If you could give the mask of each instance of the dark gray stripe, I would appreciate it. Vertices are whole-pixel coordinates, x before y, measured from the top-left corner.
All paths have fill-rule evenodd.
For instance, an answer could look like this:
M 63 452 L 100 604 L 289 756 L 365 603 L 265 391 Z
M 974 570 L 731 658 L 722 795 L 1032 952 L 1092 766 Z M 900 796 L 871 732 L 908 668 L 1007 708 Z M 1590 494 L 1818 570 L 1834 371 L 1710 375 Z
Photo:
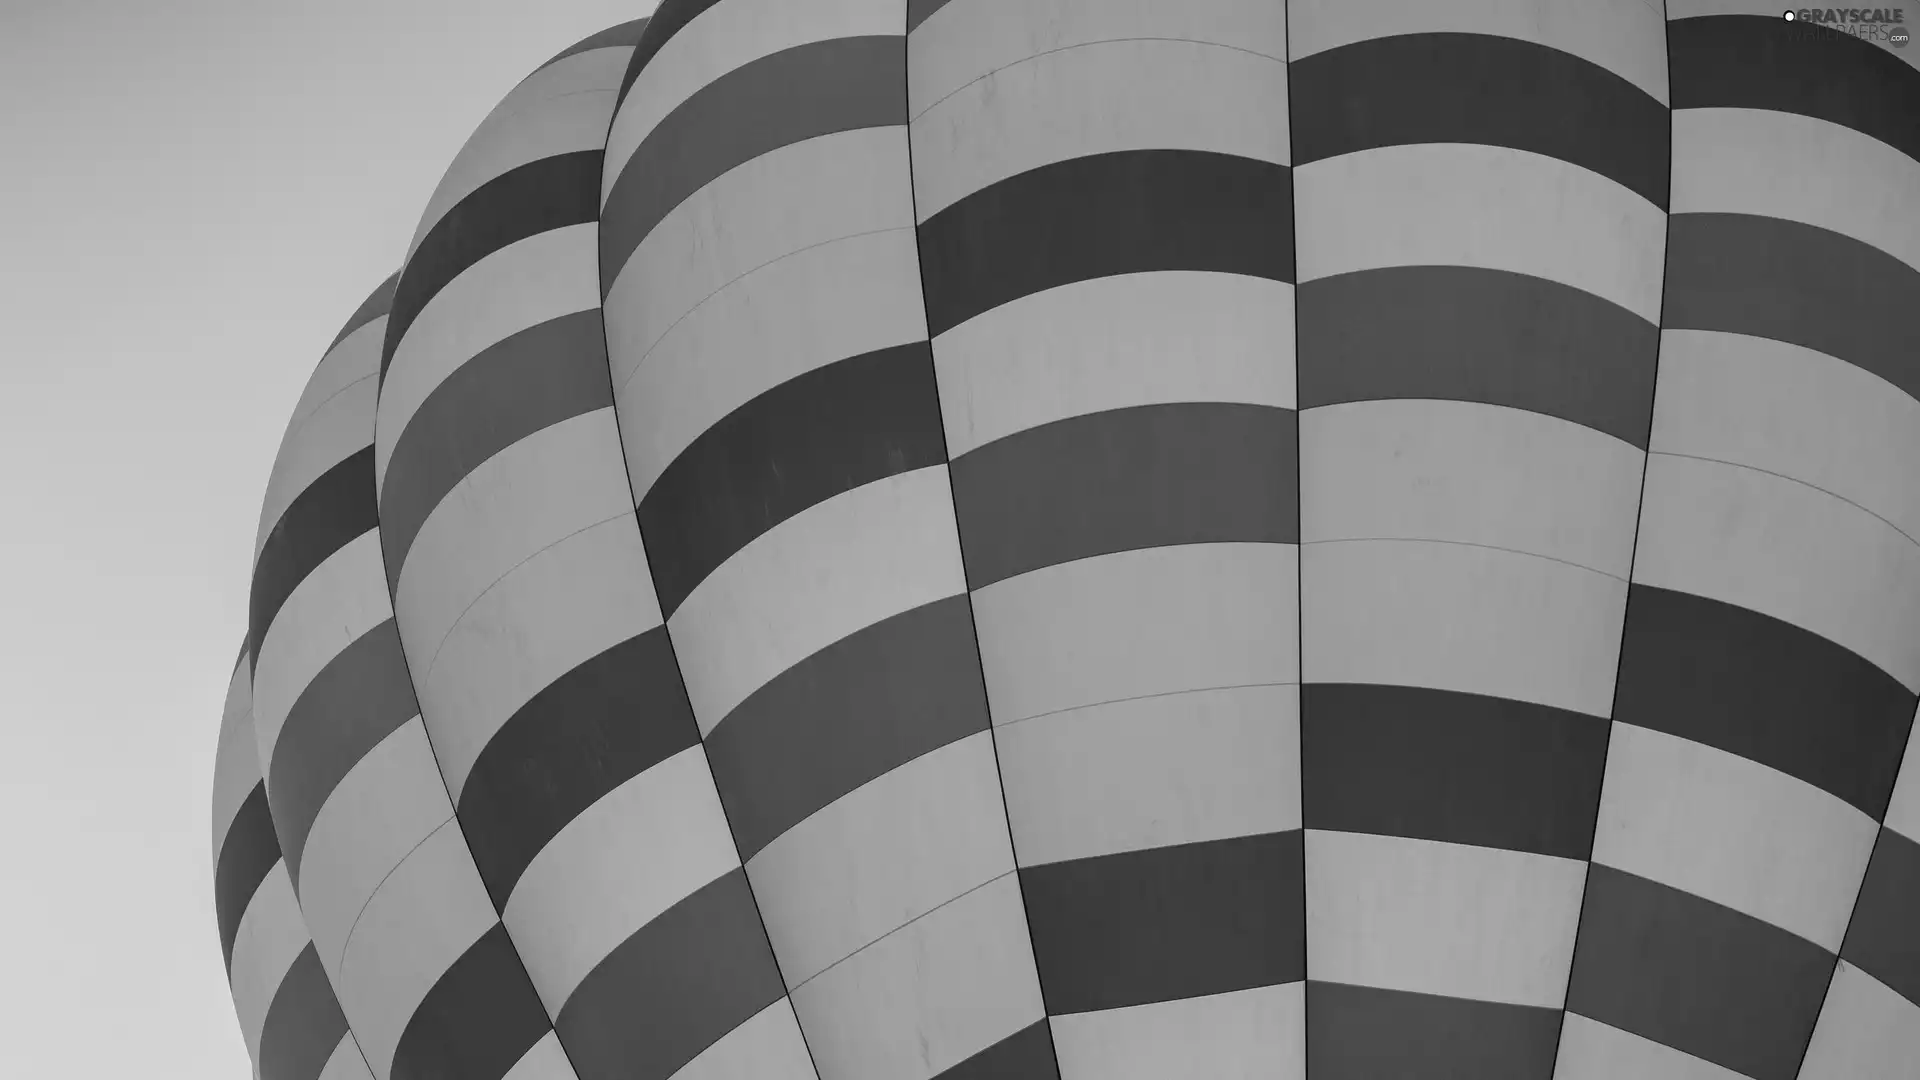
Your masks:
M 1385 1078 L 1459 1078 L 1463 1080 L 1549 1080 L 1553 1073 L 1562 1018 L 1561 1010 L 1310 980 L 1306 986 L 1307 1074 L 1315 1080 L 1381 1080 Z
M 1112 410 L 1053 422 L 1002 438 L 966 453 L 951 464 L 952 485 L 970 589 L 1030 571 L 1099 554 L 1181 544 L 1228 542 L 1298 542 L 1297 416 L 1290 410 L 1245 404 L 1179 403 Z
M 1466 33 L 1415 33 L 1374 38 L 1313 54 L 1288 65 L 1294 166 L 1377 147 L 1449 143 L 1506 147 L 1566 161 L 1611 179 L 1663 209 L 1668 205 L 1670 116 L 1667 106 L 1613 71 L 1555 48 L 1507 37 Z
M 761 686 L 707 735 L 707 753 L 742 859 L 747 861 L 792 826 L 851 791 L 901 765 L 988 727 L 988 712 L 968 599 L 959 594 L 879 621 L 815 653 Z
M 1303 979 L 1305 962 L 1302 832 L 1296 831 L 1179 845 L 1023 868 L 1020 875 L 1047 1014 L 1059 1015 L 1204 996 Z
M 1723 331 L 1774 339 L 1810 348 L 1851 363 L 1886 380 L 1913 397 L 1920 398 L 1920 323 L 1910 316 L 1920 308 L 1920 273 L 1887 253 L 1855 239 L 1809 225 L 1761 216 L 1718 213 L 1687 213 L 1670 217 L 1663 324 L 1667 328 Z
M 562 1008 L 556 1026 L 580 1080 L 665 1080 L 702 1051 L 784 994 L 784 987 L 743 870 L 734 869 L 692 893 L 616 947 L 582 981 Z
M 1842 957 L 1915 1004 L 1920 1006 L 1920 844 L 1892 830 L 1882 828 L 1861 888 L 1841 953 Z
M 1794 1080 L 1828 986 L 1835 957 L 1803 938 L 1748 915 L 1670 887 L 1596 863 L 1590 867 L 1568 994 L 1567 1009 L 1760 1080 Z
M 674 35 L 693 19 L 714 5 L 719 0 L 661 0 L 640 36 L 620 86 L 618 100 L 622 102 L 642 69 Z
M 445 378 L 407 421 L 395 445 L 380 491 L 381 535 L 390 587 L 395 588 L 411 546 L 428 517 L 446 495 L 478 466 L 521 439 L 560 422 L 613 404 L 602 316 L 597 308 L 565 315 L 519 331 L 481 351 Z
M 258 887 L 282 855 L 262 783 L 257 781 L 229 824 L 216 862 L 214 895 L 216 920 L 226 967 L 230 969 L 233 948 L 239 925 Z
M 1888 807 L 1916 706 L 1915 694 L 1867 659 L 1815 633 L 1758 612 L 1700 596 L 1635 583 L 1631 587 L 1621 651 L 1615 719 L 1726 751 L 1805 781 L 1847 802 L 1879 821 Z
M 608 648 L 551 682 L 525 704 L 493 735 L 477 758 L 460 793 L 459 816 L 478 869 L 497 907 L 503 910 L 526 866 L 563 827 L 607 794 L 659 762 L 699 743 L 699 735 L 665 628 L 656 627 Z
M 1060 285 L 1131 273 L 1184 270 L 1221 272 L 1291 282 L 1295 271 L 1293 177 L 1288 167 L 1234 155 L 1197 151 L 1152 149 L 1096 154 L 1045 165 L 993 183 L 938 211 L 917 229 L 929 333 L 935 336 L 1001 304 Z
M 264 1024 L 259 1046 L 259 1080 L 317 1080 L 346 1031 L 348 1026 L 313 944 L 309 943 L 296 959 L 274 994 Z
M 1609 734 L 1607 719 L 1520 701 L 1416 687 L 1349 684 L 1308 684 L 1301 687 L 1302 801 L 1305 828 L 1406 837 L 1586 860 L 1591 852 Z
M 420 712 L 394 619 L 389 618 L 355 640 L 325 665 L 294 701 L 274 748 L 267 789 L 291 879 L 297 884 L 304 846 L 317 815 L 340 782 L 378 743 Z
M 1855 129 L 1920 161 L 1920 74 L 1890 50 L 1838 31 L 1823 32 L 1808 23 L 1789 23 L 1770 11 L 1763 15 L 1729 15 L 1677 19 L 1667 25 L 1672 108 L 1679 109 L 1722 107 L 1770 110 L 1799 114 Z
M 369 445 L 336 464 L 297 495 L 267 536 L 254 569 L 249 599 L 249 641 L 251 661 L 256 667 L 262 641 L 285 602 L 304 579 L 339 550 L 378 525 L 373 472 L 373 447 Z
M 1505 271 L 1453 266 L 1412 266 L 1365 270 L 1302 283 L 1297 287 L 1298 387 L 1300 409 L 1357 401 L 1416 398 L 1479 402 L 1552 416 L 1598 430 L 1644 450 L 1650 429 L 1659 333 L 1649 321 L 1591 293 L 1541 278 Z
M 639 40 L 649 20 L 644 17 L 612 26 L 587 37 L 558 53 L 540 67 L 543 68 L 575 55 L 603 48 L 633 47 Z
M 545 1011 L 503 926 L 497 922 L 442 974 L 408 1020 L 394 1052 L 390 1080 L 500 1080 L 551 1028 Z
M 388 314 L 398 276 L 397 271 L 380 284 L 362 302 L 346 322 L 327 348 L 328 353 L 348 336 L 365 325 Z
M 700 582 L 751 541 L 819 502 L 883 478 L 945 462 L 946 452 L 931 349 L 924 340 L 876 350 L 804 373 L 766 391 L 712 424 L 678 455 L 640 499 L 638 517 L 662 610 L 670 617 Z
M 672 209 L 730 169 L 784 146 L 843 131 L 906 123 L 905 47 L 900 36 L 836 38 L 797 46 L 752 61 L 704 86 L 666 116 L 644 139 L 611 187 L 602 215 L 601 246 L 602 294 L 609 290 L 635 249 Z
M 907 20 L 906 29 L 910 33 L 929 17 L 947 4 L 950 0 L 907 0 Z
M 383 379 L 397 348 L 413 322 L 435 295 L 478 261 L 521 240 L 569 226 L 598 221 L 603 148 L 559 154 L 521 165 L 489 180 L 460 200 L 432 225 L 400 273 L 383 347 L 380 372 Z
M 1050 1024 L 1043 1018 L 938 1074 L 939 1080 L 1058 1080 L 1059 1074 Z

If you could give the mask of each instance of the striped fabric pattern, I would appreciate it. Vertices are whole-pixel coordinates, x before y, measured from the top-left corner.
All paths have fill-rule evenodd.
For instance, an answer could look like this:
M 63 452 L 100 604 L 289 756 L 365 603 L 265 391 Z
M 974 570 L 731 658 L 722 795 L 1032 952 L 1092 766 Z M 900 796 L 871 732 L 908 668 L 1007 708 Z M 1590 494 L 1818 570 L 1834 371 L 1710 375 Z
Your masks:
M 1469 1076 L 1489 1080 L 1911 1080 L 1920 1046 L 1920 544 L 1920 216 L 1920 55 L 1700 0 L 664 0 L 653 14 L 569 46 L 514 87 L 467 141 L 427 203 L 402 265 L 331 343 L 295 409 L 263 499 L 248 630 L 223 719 L 213 798 L 216 925 L 255 1072 L 267 1080 L 1116 1080 Z
M 214 853 L 216 914 L 236 1010 L 257 1080 L 368 1080 L 370 1074 L 304 922 L 267 806 L 254 738 L 250 652 L 243 648 L 231 679 L 220 729 L 214 776 Z

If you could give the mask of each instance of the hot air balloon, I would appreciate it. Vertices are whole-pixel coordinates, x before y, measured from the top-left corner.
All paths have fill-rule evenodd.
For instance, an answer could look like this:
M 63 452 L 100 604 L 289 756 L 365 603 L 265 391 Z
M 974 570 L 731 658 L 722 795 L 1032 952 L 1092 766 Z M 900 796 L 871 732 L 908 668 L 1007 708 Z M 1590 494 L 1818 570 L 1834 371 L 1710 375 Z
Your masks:
M 664 0 L 654 15 L 578 43 L 515 86 L 450 164 L 396 273 L 346 322 L 297 404 L 264 496 L 247 631 L 223 722 L 213 802 L 217 919 L 241 1028 L 261 1080 L 1132 1080 L 1266 1078 L 1913 1080 L 1920 1063 L 1920 751 L 1909 750 L 1920 668 L 1920 72 L 1890 46 L 1709 0 L 835 0 Z

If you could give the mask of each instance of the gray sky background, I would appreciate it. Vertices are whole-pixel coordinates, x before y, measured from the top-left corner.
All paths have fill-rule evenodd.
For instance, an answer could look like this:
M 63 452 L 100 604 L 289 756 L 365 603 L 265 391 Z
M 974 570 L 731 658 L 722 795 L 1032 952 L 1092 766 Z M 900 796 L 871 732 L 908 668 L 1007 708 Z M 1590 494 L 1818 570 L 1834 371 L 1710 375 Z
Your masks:
M 0 942 L 0 1077 L 241 1079 L 250 1072 L 225 982 L 212 908 L 209 791 L 214 743 L 230 664 L 241 642 L 258 503 L 286 420 L 319 354 L 364 295 L 395 267 L 440 172 L 491 105 L 528 71 L 581 36 L 650 11 L 652 0 L 0 0 Z

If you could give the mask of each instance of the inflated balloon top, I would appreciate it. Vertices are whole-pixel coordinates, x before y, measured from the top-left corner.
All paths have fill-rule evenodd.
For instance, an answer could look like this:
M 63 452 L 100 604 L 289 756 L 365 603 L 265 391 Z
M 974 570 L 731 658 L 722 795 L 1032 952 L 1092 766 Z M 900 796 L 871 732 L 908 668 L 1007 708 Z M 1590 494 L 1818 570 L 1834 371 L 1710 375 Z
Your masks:
M 1908 751 L 1920 672 L 1920 92 L 1903 10 L 1751 14 L 1708 0 L 949 0 L 665 0 L 655 16 L 590 37 L 528 75 L 476 130 L 431 198 L 401 269 L 348 320 L 297 404 L 264 496 L 248 630 L 223 725 L 213 808 L 218 921 L 241 1026 L 261 1080 L 1357 1080 L 1472 1077 L 1482 1080 L 1913 1080 L 1920 1063 L 1920 751 Z

